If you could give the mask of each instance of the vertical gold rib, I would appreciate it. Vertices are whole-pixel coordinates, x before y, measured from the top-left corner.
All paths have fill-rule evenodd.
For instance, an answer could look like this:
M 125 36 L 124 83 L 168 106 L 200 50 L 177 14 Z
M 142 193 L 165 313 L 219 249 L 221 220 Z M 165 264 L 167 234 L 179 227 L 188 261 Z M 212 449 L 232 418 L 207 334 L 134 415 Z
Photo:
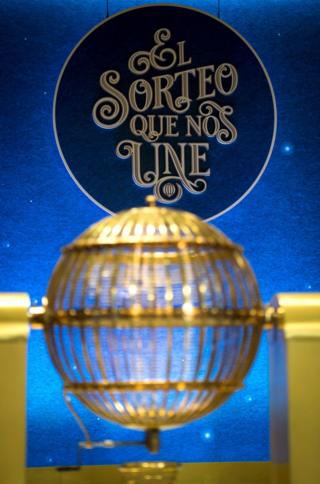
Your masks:
M 208 262 L 210 266 L 215 277 L 214 284 L 217 284 L 220 292 L 223 298 L 222 303 L 223 309 L 227 309 L 227 297 L 224 286 L 222 278 L 217 265 L 217 261 L 220 261 L 220 255 L 212 251 L 206 254 Z M 213 369 L 218 363 L 217 354 L 219 358 L 219 351 L 216 350 L 220 341 L 223 328 L 219 327 L 213 327 L 213 346 L 207 370 L 204 381 L 211 381 L 210 377 Z M 207 391 L 203 390 L 204 391 L 199 391 L 198 395 L 194 402 L 196 412 L 199 409 L 196 407 L 206 407 L 212 399 L 213 402 L 216 398 L 216 393 L 215 391 L 211 393 Z M 219 379 L 215 376 L 214 380 L 216 381 Z M 190 413 L 193 417 L 194 412 Z
M 86 253 L 79 254 L 75 253 L 76 261 L 74 269 L 73 276 L 70 281 L 71 289 L 69 307 L 72 310 L 74 306 L 76 293 L 78 286 L 82 280 L 81 275 L 86 269 L 85 263 L 86 261 Z M 74 361 L 80 375 L 82 383 L 87 381 L 87 380 L 82 367 L 82 363 L 79 359 L 77 354 L 75 340 L 75 336 L 74 332 L 77 325 L 72 322 L 72 319 L 68 324 L 68 329 L 71 351 Z
M 199 302 L 199 308 L 204 306 L 202 293 L 201 293 L 199 285 L 199 278 L 198 269 L 193 260 L 192 255 L 186 249 L 182 249 L 184 263 L 190 266 L 192 276 L 190 280 L 194 283 L 197 293 L 197 298 Z M 205 328 L 202 324 L 201 327 L 192 327 L 199 333 L 199 340 L 198 344 L 197 357 L 195 362 L 194 367 L 192 378 L 193 381 L 199 381 L 199 374 L 201 367 L 203 355 L 203 351 L 205 331 Z M 197 403 L 196 401 L 197 399 L 195 394 L 194 396 L 192 391 L 188 391 L 190 392 L 185 392 L 185 397 L 181 400 L 179 410 L 182 414 L 189 408 L 193 405 L 195 409 Z M 193 354 L 190 350 L 192 348 L 188 348 L 188 355 Z M 200 396 L 201 392 L 199 392 L 198 397 Z M 191 299 L 192 302 L 192 296 Z
M 157 335 L 158 331 L 154 321 L 152 321 L 152 326 L 150 329 L 150 340 L 151 360 L 150 364 L 151 372 L 151 380 L 157 380 Z M 154 257 L 154 251 L 152 251 L 151 254 L 149 269 L 150 276 L 149 279 L 149 285 L 151 289 L 151 303 L 152 310 L 156 308 L 156 286 L 157 284 L 155 267 L 156 261 Z M 156 391 L 152 391 L 150 397 L 151 395 L 151 405 L 150 409 L 156 416 L 157 412 L 157 404 Z
M 134 357 L 135 365 L 134 364 L 135 377 L 137 381 L 141 381 L 143 377 L 140 369 L 142 368 L 144 363 L 142 358 L 143 344 L 141 337 L 142 328 L 138 327 L 132 329 L 132 348 Z M 143 256 L 142 251 L 142 246 L 139 244 L 134 247 L 134 265 L 136 272 L 134 279 L 135 281 L 139 281 L 139 287 L 138 294 L 137 303 L 142 309 L 143 303 L 142 298 L 142 294 L 144 285 L 142 279 Z M 138 422 L 143 421 L 144 413 L 144 409 L 145 395 L 141 392 L 134 391 L 133 393 L 135 400 L 135 407 L 137 412 L 136 416 Z
M 93 330 L 94 338 L 97 363 L 103 380 L 107 382 L 110 381 L 103 356 L 102 352 L 101 343 L 101 327 L 99 321 L 93 321 Z M 104 258 L 104 252 L 98 256 L 99 263 L 98 282 L 96 290 L 95 297 L 94 308 L 98 310 L 101 306 L 102 290 L 102 286 L 103 272 L 105 267 Z M 103 405 L 106 407 L 108 416 L 112 415 L 113 413 L 117 413 L 117 409 L 115 405 L 116 401 L 112 392 L 109 394 L 112 404 L 107 400 L 106 394 L 102 389 L 101 394 L 101 398 L 103 401 Z
M 191 304 L 191 293 L 183 293 L 185 287 L 187 287 L 189 282 L 186 272 L 185 255 L 182 250 L 178 250 L 177 254 L 180 274 L 182 297 L 183 304 Z M 183 356 L 180 367 L 180 373 L 178 379 L 179 382 L 183 382 L 185 373 L 186 361 L 186 357 L 189 353 L 190 339 L 190 327 L 188 324 L 187 328 L 184 328 L 183 335 L 183 349 L 182 356 Z M 171 412 L 175 415 L 177 412 L 177 407 L 179 404 L 179 397 L 181 396 L 179 391 L 175 389 L 174 397 L 170 406 Z
M 106 344 L 109 348 L 108 353 L 108 357 L 110 358 L 111 368 L 113 372 L 114 376 L 114 381 L 121 382 L 122 380 L 121 373 L 121 369 L 119 369 L 117 364 L 118 358 L 115 357 L 116 350 L 115 345 L 115 339 L 114 332 L 117 326 L 116 317 L 112 319 L 113 324 L 111 328 L 106 330 Z M 114 262 L 113 271 L 110 283 L 111 295 L 110 299 L 110 303 L 112 310 L 116 313 L 116 291 L 113 290 L 117 288 L 118 276 L 120 267 L 122 260 L 121 255 L 122 251 L 120 247 L 118 250 L 115 250 L 114 257 Z M 125 394 L 115 392 L 113 396 L 115 400 L 118 404 L 118 408 L 122 408 L 124 412 L 120 415 L 123 423 L 128 421 L 129 411 L 128 413 L 127 399 Z
M 69 378 L 64 369 L 60 358 L 58 354 L 58 349 L 55 332 L 57 326 L 57 322 L 51 319 L 46 321 L 45 328 L 45 336 L 49 352 L 53 362 L 58 372 L 62 375 L 63 379 L 68 380 Z M 62 282 L 66 276 L 64 269 L 65 265 L 65 261 L 61 257 L 54 271 L 54 277 L 50 285 L 48 290 L 49 310 L 56 310 L 57 304 L 57 294 L 60 294 L 60 287 Z
M 71 274 L 74 268 L 74 264 L 76 257 L 72 254 L 67 261 L 67 266 L 63 273 L 64 275 L 60 287 L 60 293 L 58 297 L 58 304 L 59 308 L 64 307 L 64 303 L 65 291 L 70 278 L 70 274 Z M 65 347 L 65 343 L 63 335 L 63 327 L 60 323 L 56 327 L 58 333 L 58 337 L 61 350 L 65 364 L 67 379 L 71 382 L 73 377 L 73 372 L 68 360 L 68 358 Z
M 238 338 L 233 338 L 235 334 L 239 331 L 237 326 L 228 326 L 227 330 L 229 338 L 231 336 L 232 340 L 235 339 L 235 342 L 232 347 L 232 351 L 225 351 L 225 359 L 221 367 L 221 376 L 223 379 L 227 375 L 231 375 L 232 370 L 234 367 L 234 365 L 239 357 L 239 347 L 242 347 L 243 340 Z M 222 261 L 222 265 L 227 282 L 230 289 L 231 299 L 231 304 L 232 310 L 238 310 L 238 297 L 235 288 L 234 280 L 232 279 L 232 275 L 230 271 L 229 254 L 224 254 Z
M 229 377 L 236 380 L 241 380 L 245 370 L 244 365 L 248 358 L 248 353 L 250 353 L 250 349 L 252 341 L 251 334 L 251 329 L 245 323 L 242 327 L 242 338 L 239 337 L 239 343 L 241 342 L 238 356 L 238 360 L 234 363 L 234 367 L 232 372 Z M 233 254 L 232 259 L 234 272 L 236 280 L 236 285 L 239 289 L 241 293 L 244 308 L 248 310 L 251 308 L 251 304 L 250 297 L 247 291 L 243 276 L 244 274 L 237 262 L 237 259 Z
M 86 258 L 86 265 L 84 264 L 86 268 L 84 272 L 84 276 L 82 279 L 82 290 L 80 300 L 80 309 L 85 309 L 86 307 L 87 290 L 89 283 L 93 267 L 97 264 L 94 255 L 91 251 Z M 85 327 L 83 322 L 79 325 L 80 329 L 81 348 L 84 359 L 86 370 L 92 382 L 96 381 L 95 375 L 90 356 L 88 352 L 87 343 L 87 338 L 85 332 Z M 90 392 L 87 393 L 87 398 L 93 401 L 96 406 L 96 411 L 104 412 L 104 402 L 101 390 L 96 391 Z
M 218 265 L 217 269 L 221 276 L 222 280 L 228 283 L 228 285 L 231 297 L 231 308 L 236 306 L 237 302 L 236 295 L 234 290 L 231 286 L 232 282 L 229 274 L 226 269 L 224 261 L 225 255 L 223 252 L 221 255 L 220 264 L 221 270 Z M 222 359 L 220 363 L 220 367 L 216 376 L 217 381 L 220 381 L 223 377 L 224 371 L 227 366 L 233 358 L 232 351 L 228 351 L 224 348 Z M 224 328 L 224 343 L 227 340 L 230 333 L 234 328 L 228 326 Z M 228 300 L 228 308 L 230 304 Z
M 170 383 L 170 377 L 172 369 L 173 337 L 173 328 L 171 324 L 166 327 L 167 341 L 166 364 L 165 375 L 165 379 L 166 383 Z M 169 269 L 170 265 L 169 259 L 166 259 L 164 268 L 165 272 L 166 289 L 167 293 L 166 292 L 167 309 L 172 309 L 173 305 L 173 289 L 172 280 Z M 168 419 L 168 405 L 169 389 L 163 391 L 163 401 L 162 405 L 163 411 L 163 417 Z M 171 303 L 169 300 L 169 296 L 171 296 Z

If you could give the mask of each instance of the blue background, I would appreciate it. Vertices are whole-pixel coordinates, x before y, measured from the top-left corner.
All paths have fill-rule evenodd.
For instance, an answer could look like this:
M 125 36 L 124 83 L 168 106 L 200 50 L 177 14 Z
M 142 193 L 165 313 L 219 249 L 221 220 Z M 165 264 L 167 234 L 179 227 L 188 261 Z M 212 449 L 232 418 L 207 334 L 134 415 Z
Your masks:
M 0 1 L 1 61 L 0 95 L 1 99 L 1 190 L 0 291 L 29 291 L 34 303 L 39 302 L 59 253 L 59 249 L 104 214 L 77 187 L 68 175 L 58 154 L 53 135 L 51 113 L 55 84 L 65 59 L 78 40 L 94 25 L 103 19 L 106 13 L 106 3 L 99 0 L 23 0 Z M 265 64 L 273 83 L 277 100 L 279 128 L 274 152 L 265 174 L 250 195 L 235 208 L 215 221 L 216 225 L 235 241 L 245 246 L 247 256 L 256 271 L 264 301 L 268 301 L 274 293 L 282 291 L 320 291 L 317 250 L 319 245 L 319 191 L 320 171 L 318 166 L 320 109 L 319 80 L 320 9 L 318 0 L 221 0 L 221 18 L 237 29 L 255 48 Z M 182 428 L 163 433 L 161 453 L 157 458 L 181 461 L 250 461 L 269 460 L 268 407 L 268 359 L 267 344 L 264 338 L 255 363 L 246 380 L 246 388 L 235 395 L 222 407 L 207 417 Z M 80 432 L 62 401 L 60 380 L 49 360 L 41 332 L 32 332 L 30 340 L 28 358 L 28 466 L 72 464 L 76 462 L 76 441 L 81 438 Z M 150 457 L 144 449 L 116 449 L 109 451 L 88 451 L 81 456 L 84 463 L 114 463 Z M 139 438 L 140 434 L 100 421 L 87 413 L 88 420 L 94 425 L 96 438 Z M 111 0 L 109 4 L 110 12 L 147 2 Z M 217 2 L 183 2 L 217 14 Z

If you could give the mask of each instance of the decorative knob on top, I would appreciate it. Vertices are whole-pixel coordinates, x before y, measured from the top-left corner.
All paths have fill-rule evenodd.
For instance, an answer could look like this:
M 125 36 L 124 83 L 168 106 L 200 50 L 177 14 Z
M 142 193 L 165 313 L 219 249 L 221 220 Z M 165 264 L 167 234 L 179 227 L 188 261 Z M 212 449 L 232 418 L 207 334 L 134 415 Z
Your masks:
M 146 204 L 150 207 L 152 207 L 156 206 L 156 197 L 153 195 L 149 195 L 145 197 Z

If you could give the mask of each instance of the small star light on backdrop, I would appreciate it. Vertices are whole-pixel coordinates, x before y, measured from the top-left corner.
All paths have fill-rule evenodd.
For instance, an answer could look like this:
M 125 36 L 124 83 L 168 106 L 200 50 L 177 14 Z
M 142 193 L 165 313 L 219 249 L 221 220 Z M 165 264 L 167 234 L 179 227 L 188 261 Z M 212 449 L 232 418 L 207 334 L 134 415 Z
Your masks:
M 201 433 L 201 440 L 206 443 L 213 443 L 214 441 L 214 433 L 211 429 L 207 429 Z
M 289 142 L 283 142 L 281 146 L 281 153 L 285 155 L 289 155 L 293 154 L 294 150 L 294 146 Z

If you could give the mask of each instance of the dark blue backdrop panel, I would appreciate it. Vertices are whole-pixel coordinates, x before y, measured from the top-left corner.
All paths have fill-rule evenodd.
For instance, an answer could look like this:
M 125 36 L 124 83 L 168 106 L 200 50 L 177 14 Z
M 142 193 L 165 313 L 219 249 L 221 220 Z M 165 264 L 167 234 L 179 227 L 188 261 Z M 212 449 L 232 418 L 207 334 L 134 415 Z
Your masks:
M 81 187 L 97 202 L 113 213 L 132 206 L 143 206 L 145 196 L 153 192 L 159 197 L 165 195 L 167 188 L 171 187 L 171 194 L 165 200 L 175 200 L 174 207 L 194 212 L 205 220 L 229 210 L 251 188 L 263 170 L 269 156 L 275 129 L 275 108 L 267 75 L 254 52 L 236 32 L 215 18 L 194 9 L 171 6 L 146 6 L 121 13 L 102 23 L 80 42 L 66 63 L 59 81 L 54 110 L 55 126 L 60 149 L 66 163 Z M 191 102 L 186 112 L 185 102 L 176 110 L 164 103 L 163 108 L 156 108 L 154 88 L 150 87 L 150 106 L 141 116 L 152 115 L 155 120 L 155 130 L 159 129 L 159 116 L 176 114 L 176 129 L 179 136 L 169 138 L 160 133 L 154 142 L 169 143 L 180 157 L 179 144 L 186 143 L 184 159 L 184 181 L 172 162 L 164 163 L 163 147 L 156 162 L 154 145 L 133 134 L 131 124 L 138 111 L 129 103 L 124 122 L 119 121 L 125 110 L 112 95 L 112 99 L 120 111 L 117 115 L 108 93 L 98 83 L 103 72 L 110 83 L 109 75 L 118 73 L 119 78 L 113 88 L 128 98 L 129 89 L 139 80 L 153 86 L 154 76 L 165 75 L 173 76 L 187 68 L 175 66 L 164 70 L 151 67 L 145 74 L 130 73 L 128 62 L 133 53 L 151 49 L 155 33 L 167 31 L 169 36 L 162 49 L 176 48 L 176 42 L 183 40 L 185 44 L 185 57 L 191 61 L 187 69 L 215 64 L 216 74 L 224 63 L 231 64 L 236 69 L 238 81 L 234 92 L 227 96 L 216 88 L 210 98 L 198 100 L 198 79 L 190 77 L 188 91 Z M 188 138 L 186 118 L 191 115 L 196 121 L 198 113 L 210 113 L 218 123 L 218 131 L 226 133 L 219 139 L 219 135 L 210 137 L 193 133 Z M 200 172 L 210 169 L 210 176 L 192 175 L 189 143 L 207 143 L 206 159 L 200 163 Z M 140 143 L 141 156 L 138 183 L 133 183 L 132 166 L 136 164 L 123 147 L 132 143 Z M 231 114 L 226 116 L 238 135 L 232 142 L 231 130 L 218 113 L 219 106 Z M 174 82 L 170 92 L 174 104 L 182 94 L 180 80 Z M 110 108 L 115 117 L 107 122 L 101 115 L 101 109 Z M 145 97 L 137 95 L 139 109 L 144 109 Z M 125 161 L 117 155 L 117 147 L 122 146 L 120 152 L 125 155 Z M 99 120 L 99 127 L 93 120 L 93 111 Z M 109 129 L 117 120 L 120 124 L 115 128 Z M 166 55 L 166 65 L 173 60 Z M 223 87 L 228 91 L 230 80 Z
M 37 0 L 1 0 L 0 5 L 1 57 L 2 63 L 0 88 L 1 106 L 1 226 L 0 291 L 29 291 L 34 302 L 40 301 L 59 253 L 59 249 L 104 214 L 76 186 L 66 171 L 56 149 L 52 128 L 51 113 L 55 84 L 64 61 L 75 44 L 90 28 L 103 19 L 106 9 L 105 1 Z M 232 210 L 215 221 L 217 226 L 246 248 L 246 254 L 255 269 L 265 302 L 278 291 L 309 291 L 320 289 L 317 251 L 320 236 L 319 211 L 319 123 L 320 101 L 318 93 L 319 75 L 319 0 L 296 1 L 221 0 L 221 18 L 236 28 L 255 48 L 269 71 L 276 93 L 279 115 L 279 126 L 276 146 L 267 170 L 251 194 Z M 268 359 L 267 344 L 264 338 L 255 363 L 246 380 L 246 388 L 237 393 L 219 410 L 199 421 L 180 429 L 164 433 L 160 459 L 184 461 L 243 461 L 268 459 Z M 76 463 L 76 441 L 81 438 L 81 433 L 62 402 L 61 383 L 48 358 L 42 333 L 33 331 L 30 341 L 28 359 L 28 465 L 37 466 Z M 112 463 L 149 457 L 145 450 L 116 450 L 109 451 L 94 451 L 82 455 L 85 463 Z M 85 414 L 95 427 L 94 438 L 131 438 L 132 432 L 98 420 L 94 416 Z M 110 13 L 147 2 L 110 0 Z M 196 6 L 212 13 L 217 14 L 217 2 L 199 1 L 180 3 Z

